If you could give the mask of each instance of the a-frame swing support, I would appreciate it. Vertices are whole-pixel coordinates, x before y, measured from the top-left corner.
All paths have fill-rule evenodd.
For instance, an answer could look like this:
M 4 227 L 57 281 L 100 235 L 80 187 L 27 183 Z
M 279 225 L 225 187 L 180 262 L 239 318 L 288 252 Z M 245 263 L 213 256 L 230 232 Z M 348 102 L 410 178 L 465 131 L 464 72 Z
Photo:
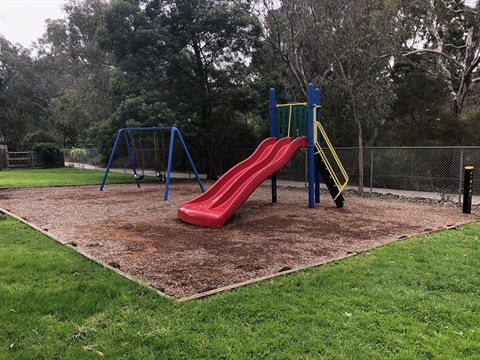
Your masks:
M 130 131 L 171 131 L 170 139 L 168 159 L 166 179 L 164 197 L 164 201 L 168 200 L 168 194 L 170 181 L 173 156 L 173 148 L 176 134 L 179 139 L 200 187 L 202 192 L 205 192 L 204 187 L 191 157 L 179 129 L 173 126 L 166 126 L 164 127 L 141 127 L 123 128 L 118 131 L 116 138 L 103 178 L 100 188 L 100 192 L 104 188 L 107 177 L 112 164 L 120 141 L 123 135 L 131 163 L 134 177 L 138 188 L 140 188 L 140 183 L 133 154 L 130 145 L 127 132 Z

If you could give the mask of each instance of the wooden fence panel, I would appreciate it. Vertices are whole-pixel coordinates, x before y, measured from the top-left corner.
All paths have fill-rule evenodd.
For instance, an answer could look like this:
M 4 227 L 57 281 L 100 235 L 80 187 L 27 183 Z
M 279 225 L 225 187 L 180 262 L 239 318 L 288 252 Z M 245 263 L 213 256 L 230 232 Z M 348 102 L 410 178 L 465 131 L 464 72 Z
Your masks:
M 25 151 L 23 152 L 7 152 L 7 165 L 8 169 L 22 169 L 29 168 L 33 169 L 53 167 L 64 167 L 64 158 L 62 153 L 62 157 L 53 163 L 48 163 L 43 160 L 38 153 L 31 151 Z

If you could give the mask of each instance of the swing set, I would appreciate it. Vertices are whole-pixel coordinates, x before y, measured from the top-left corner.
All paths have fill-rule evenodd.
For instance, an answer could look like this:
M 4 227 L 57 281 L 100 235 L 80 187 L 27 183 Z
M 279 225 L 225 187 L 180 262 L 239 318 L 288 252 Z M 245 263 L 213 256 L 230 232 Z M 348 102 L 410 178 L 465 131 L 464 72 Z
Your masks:
M 165 140 L 164 131 L 162 131 L 162 144 L 161 148 L 162 152 L 162 157 L 161 162 L 158 155 L 158 148 L 160 148 L 159 142 L 157 139 L 157 132 L 153 132 L 154 162 L 154 168 L 156 177 L 158 181 L 166 181 L 165 157 Z M 134 160 L 137 165 L 137 172 L 141 162 L 141 175 L 135 175 L 133 176 L 139 180 L 143 180 L 145 173 L 145 155 L 144 155 L 141 132 L 139 132 L 138 137 L 138 144 L 135 140 L 136 137 L 132 136 L 131 143 L 131 147 L 133 155 Z M 141 156 L 140 158 L 139 153 Z
M 140 188 L 140 180 L 142 180 L 144 176 L 144 162 L 142 158 L 142 174 L 138 176 L 137 167 L 134 154 L 128 138 L 128 132 L 133 132 L 154 131 L 155 162 L 158 162 L 156 132 L 162 132 L 162 142 L 164 132 L 170 131 L 170 138 L 167 170 L 163 177 L 164 177 L 166 184 L 165 183 L 164 201 L 168 200 L 168 195 L 173 157 L 173 150 L 175 135 L 177 136 L 187 157 L 202 192 L 205 192 L 202 182 L 190 155 L 179 129 L 173 126 L 164 126 L 160 127 L 139 127 L 123 128 L 118 131 L 116 139 L 108 162 L 100 188 L 101 192 L 105 185 L 106 180 L 114 159 L 119 143 L 123 137 L 126 145 L 130 160 L 134 178 L 138 188 Z M 162 175 L 160 171 L 156 171 L 157 179 L 162 180 Z M 139 144 L 141 147 L 141 141 L 139 137 Z

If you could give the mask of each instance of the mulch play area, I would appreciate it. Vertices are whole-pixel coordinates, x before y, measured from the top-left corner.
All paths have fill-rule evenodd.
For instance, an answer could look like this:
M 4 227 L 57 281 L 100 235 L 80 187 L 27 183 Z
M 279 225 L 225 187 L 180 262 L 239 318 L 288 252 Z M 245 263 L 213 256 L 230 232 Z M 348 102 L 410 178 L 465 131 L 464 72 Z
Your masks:
M 391 198 L 360 197 L 347 192 L 344 208 L 338 209 L 326 191 L 315 209 L 308 209 L 308 191 L 304 188 L 278 188 L 278 203 L 271 204 L 271 189 L 266 186 L 259 187 L 222 229 L 198 227 L 181 222 L 176 215 L 178 205 L 199 195 L 200 190 L 196 182 L 185 180 L 171 183 L 168 202 L 163 201 L 164 184 L 143 184 L 139 190 L 133 184 L 107 185 L 102 193 L 97 186 L 58 187 L 0 190 L 0 206 L 42 229 L 64 243 L 72 245 L 92 258 L 118 269 L 129 276 L 149 284 L 168 295 L 178 298 L 187 298 L 228 286 L 323 263 L 333 259 L 344 257 L 411 236 L 476 220 L 480 218 L 480 212 L 475 208 L 470 215 L 462 214 L 461 209 L 451 204 L 414 202 Z M 206 181 L 206 188 L 212 184 Z

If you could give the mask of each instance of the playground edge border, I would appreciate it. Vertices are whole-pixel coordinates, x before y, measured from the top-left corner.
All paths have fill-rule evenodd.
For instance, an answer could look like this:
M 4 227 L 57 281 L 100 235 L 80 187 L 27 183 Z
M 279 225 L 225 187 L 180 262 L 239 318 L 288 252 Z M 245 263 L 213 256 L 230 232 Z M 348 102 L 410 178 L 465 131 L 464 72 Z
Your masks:
M 107 269 L 115 272 L 121 276 L 129 280 L 146 287 L 152 290 L 159 295 L 168 299 L 174 299 L 174 297 L 168 295 L 156 288 L 123 272 L 117 268 L 111 266 L 92 257 L 86 253 L 67 243 L 62 242 L 59 238 L 53 235 L 37 226 L 5 209 L 0 208 L 0 212 L 5 214 L 23 223 L 38 232 L 57 242 L 63 246 L 68 246 L 76 252 L 89 260 Z
M 466 225 L 480 221 L 477 219 L 457 225 L 451 225 L 409 236 L 401 237 L 395 240 L 369 249 L 349 252 L 342 256 L 326 260 L 316 263 L 299 267 L 293 268 L 275 273 L 233 284 L 208 291 L 180 298 L 175 298 L 175 302 L 184 302 L 192 300 L 200 299 L 226 291 L 233 290 L 237 288 L 289 274 L 313 268 L 316 268 L 333 262 L 342 260 L 357 256 L 372 250 L 383 247 L 383 246 L 406 240 L 423 235 L 428 235 L 447 230 L 457 230 L 459 226 Z

